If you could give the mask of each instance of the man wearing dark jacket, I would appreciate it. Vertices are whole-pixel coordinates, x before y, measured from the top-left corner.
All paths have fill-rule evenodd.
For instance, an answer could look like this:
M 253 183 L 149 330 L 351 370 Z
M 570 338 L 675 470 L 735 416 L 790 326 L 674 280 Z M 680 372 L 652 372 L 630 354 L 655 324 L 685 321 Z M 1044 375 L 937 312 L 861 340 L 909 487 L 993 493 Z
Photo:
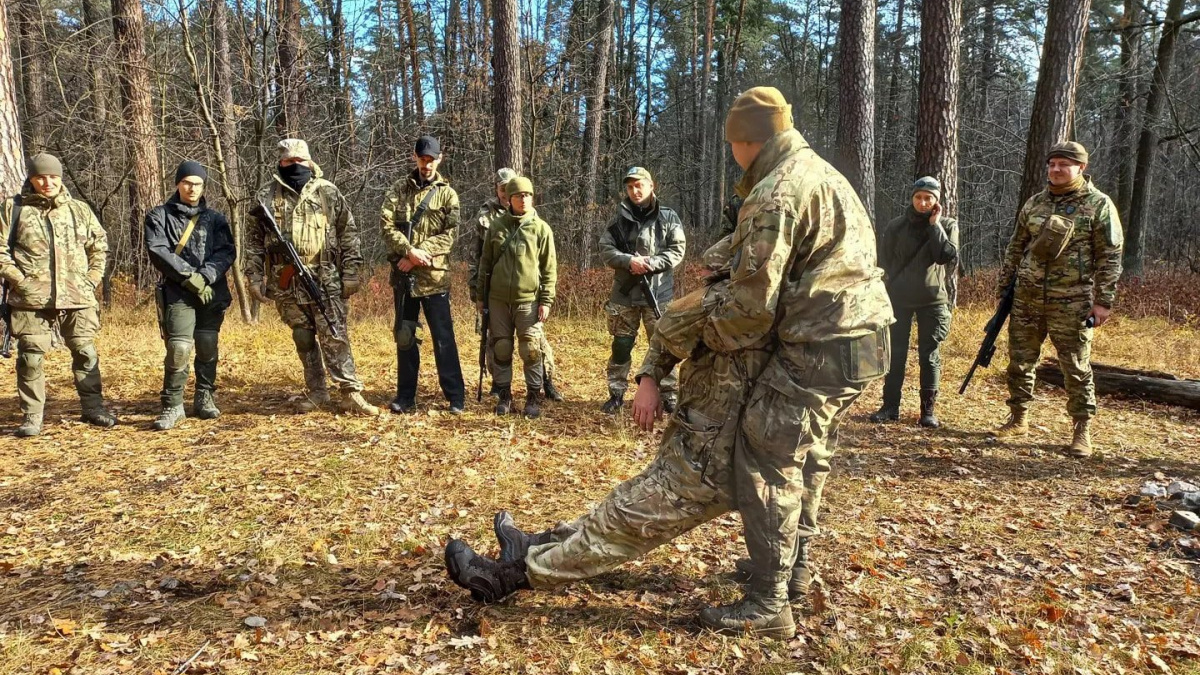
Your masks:
M 959 232 L 956 220 L 941 215 L 940 184 L 936 178 L 926 176 L 917 180 L 913 187 L 912 202 L 906 213 L 889 222 L 879 237 L 878 260 L 886 275 L 886 284 L 897 321 L 890 327 L 892 352 L 890 369 L 885 381 L 882 407 L 869 418 L 876 423 L 899 419 L 899 410 L 912 324 L 915 316 L 917 325 L 920 372 L 920 426 L 936 428 L 940 425 L 935 412 L 940 376 L 939 345 L 948 337 L 953 301 L 947 285 L 954 282 L 949 273 L 958 259 Z
M 627 196 L 621 203 L 599 240 L 601 261 L 614 270 L 614 282 L 606 310 L 613 339 L 607 374 L 609 398 L 602 408 L 605 413 L 614 414 L 622 407 L 630 369 L 632 352 L 640 324 L 644 326 L 647 338 L 652 337 L 657 319 L 651 310 L 655 299 L 660 309 L 665 309 L 674 297 L 673 269 L 681 263 L 685 253 L 686 241 L 680 218 L 673 210 L 659 202 L 650 172 L 643 167 L 632 167 L 623 179 Z M 676 397 L 676 378 L 673 372 L 659 384 L 664 406 L 669 413 L 674 410 Z
M 188 359 L 194 347 L 196 376 L 193 416 L 212 420 L 220 415 L 215 399 L 219 331 L 232 298 L 225 276 L 236 257 L 234 241 L 225 215 L 207 207 L 203 194 L 207 177 L 205 169 L 197 162 L 188 160 L 179 165 L 176 174 L 177 191 L 166 203 L 151 210 L 145 218 L 145 238 L 150 260 L 163 276 L 156 290 L 160 329 L 166 348 L 161 396 L 162 411 L 152 424 L 155 430 L 169 430 L 184 419 L 183 395 L 189 372 Z

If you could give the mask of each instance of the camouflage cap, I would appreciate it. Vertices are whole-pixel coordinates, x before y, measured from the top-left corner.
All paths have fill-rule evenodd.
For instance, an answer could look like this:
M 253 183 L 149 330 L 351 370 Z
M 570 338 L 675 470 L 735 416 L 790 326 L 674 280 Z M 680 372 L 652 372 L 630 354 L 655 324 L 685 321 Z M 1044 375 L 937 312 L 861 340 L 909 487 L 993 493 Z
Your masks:
M 1089 157 L 1088 152 L 1083 145 L 1077 142 L 1069 141 L 1064 141 L 1056 144 L 1052 146 L 1047 156 L 1047 160 L 1057 157 L 1064 158 L 1083 164 L 1087 164 Z
M 623 179 L 623 183 L 627 183 L 631 181 L 644 180 L 654 183 L 650 172 L 643 167 L 635 166 L 628 170 Z
M 507 183 L 518 176 L 517 172 L 510 168 L 507 167 L 497 170 L 497 185 L 507 185 Z
M 40 153 L 28 159 L 28 172 L 29 176 L 46 175 L 62 176 L 63 170 L 61 161 L 56 157 L 47 153 Z
M 292 138 L 281 140 L 277 145 L 280 160 L 295 158 L 299 158 L 310 161 L 312 160 L 308 145 L 304 140 Z
M 506 185 L 505 189 L 507 196 L 511 197 L 521 193 L 533 194 L 533 186 L 531 180 L 525 177 L 518 176 L 509 181 Z

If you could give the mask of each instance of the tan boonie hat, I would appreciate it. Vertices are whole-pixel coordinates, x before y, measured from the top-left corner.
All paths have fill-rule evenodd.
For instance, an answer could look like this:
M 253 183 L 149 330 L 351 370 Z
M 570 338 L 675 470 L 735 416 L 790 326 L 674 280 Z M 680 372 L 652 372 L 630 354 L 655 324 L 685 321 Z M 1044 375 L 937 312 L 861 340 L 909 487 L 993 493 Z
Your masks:
M 312 160 L 308 145 L 304 140 L 298 139 L 290 138 L 281 140 L 278 144 L 279 156 L 280 160 L 295 158 L 299 158 L 310 161 Z
M 779 90 L 773 87 L 754 87 L 739 95 L 732 104 L 726 120 L 725 136 L 727 142 L 765 142 L 780 132 L 793 128 L 792 108 Z
M 634 166 L 629 169 L 623 179 L 623 183 L 627 183 L 631 181 L 644 180 L 654 183 L 650 172 L 645 168 L 638 166 Z
M 506 195 L 511 197 L 517 194 L 524 193 L 533 194 L 533 186 L 531 180 L 525 177 L 518 176 L 509 181 L 505 187 Z
M 1064 158 L 1083 164 L 1087 164 L 1089 157 L 1088 152 L 1081 143 L 1070 141 L 1064 141 L 1056 144 L 1052 146 L 1047 156 L 1047 160 L 1057 157 Z

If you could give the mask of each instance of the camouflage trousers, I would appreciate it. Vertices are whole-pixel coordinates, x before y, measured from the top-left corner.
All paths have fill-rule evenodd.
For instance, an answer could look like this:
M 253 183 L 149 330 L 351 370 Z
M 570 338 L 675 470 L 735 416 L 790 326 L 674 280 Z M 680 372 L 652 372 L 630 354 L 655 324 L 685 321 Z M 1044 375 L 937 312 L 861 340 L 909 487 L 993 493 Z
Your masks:
M 335 336 L 315 305 L 297 303 L 289 298 L 276 299 L 276 306 L 283 322 L 291 328 L 293 340 L 302 364 L 307 391 L 311 394 L 327 394 L 326 373 L 340 391 L 361 391 L 365 388 L 357 376 L 348 333 L 348 307 L 345 300 L 337 297 L 329 297 L 328 302 L 333 320 L 339 322 L 340 334 Z
M 518 353 L 522 361 L 527 392 L 539 392 L 543 385 L 543 356 L 539 346 L 544 342 L 543 324 L 538 320 L 536 303 L 514 304 L 491 300 L 489 304 L 489 365 L 496 387 L 510 387 L 513 376 L 513 362 L 514 352 Z M 514 334 L 517 342 L 514 350 Z
M 554 542 L 533 548 L 526 555 L 527 574 L 533 588 L 546 589 L 606 572 L 730 510 L 741 510 L 746 539 L 753 559 L 774 583 L 777 569 L 784 585 L 771 589 L 779 597 L 786 598 L 786 582 L 794 563 L 797 539 L 818 534 L 817 516 L 840 424 L 865 383 L 848 383 L 842 373 L 843 359 L 830 357 L 826 347 L 818 346 L 806 352 L 803 365 L 772 349 L 748 350 L 731 355 L 706 354 L 682 365 L 679 409 L 669 422 L 655 459 L 642 473 L 618 485 L 601 504 L 575 522 L 554 527 Z M 879 363 L 877 378 L 885 368 Z
M 1040 362 L 1042 346 L 1048 336 L 1056 351 L 1068 397 L 1067 411 L 1073 419 L 1089 419 L 1095 416 L 1097 406 L 1090 358 L 1093 330 L 1084 325 L 1092 306 L 1091 299 L 1065 300 L 1044 300 L 1040 288 L 1031 292 L 1019 287 L 1009 321 L 1009 364 L 1007 370 L 1007 381 L 1009 392 L 1008 406 L 1013 410 L 1029 410 L 1033 400 L 1037 366 Z
M 639 327 L 643 325 L 647 340 L 653 335 L 657 322 L 651 308 L 647 307 L 621 305 L 611 302 L 606 305 L 609 333 L 613 338 L 610 358 L 607 365 L 607 383 L 610 394 L 622 395 L 627 391 L 632 359 L 632 351 L 636 341 Z M 664 400 L 676 398 L 677 378 L 673 371 L 659 383 L 661 393 Z
M 84 411 L 102 407 L 102 380 L 95 340 L 100 328 L 99 308 L 26 310 L 14 308 L 11 317 L 13 334 L 17 341 L 18 354 L 16 366 L 18 395 L 22 412 L 26 414 L 43 414 L 46 397 L 46 384 L 43 366 L 44 354 L 52 349 L 55 323 L 57 325 L 72 357 L 72 371 L 76 389 Z

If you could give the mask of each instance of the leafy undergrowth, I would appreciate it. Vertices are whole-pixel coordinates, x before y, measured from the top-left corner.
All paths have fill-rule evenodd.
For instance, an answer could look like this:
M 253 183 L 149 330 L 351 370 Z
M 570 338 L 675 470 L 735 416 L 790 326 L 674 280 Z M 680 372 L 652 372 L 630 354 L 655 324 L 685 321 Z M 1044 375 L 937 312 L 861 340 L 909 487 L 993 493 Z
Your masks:
M 608 341 L 601 319 L 582 307 L 548 324 L 569 401 L 550 405 L 541 420 L 496 419 L 485 400 L 459 418 L 444 414 L 427 350 L 421 414 L 373 419 L 290 412 L 301 382 L 289 334 L 269 310 L 257 327 L 230 316 L 223 338 L 219 421 L 190 420 L 167 434 L 147 430 L 157 408 L 162 348 L 148 308 L 127 293 L 106 317 L 100 348 L 107 395 L 123 423 L 110 431 L 79 425 L 65 350 L 47 357 L 51 397 L 46 434 L 26 442 L 0 437 L 0 673 L 172 673 L 194 654 L 188 673 L 789 673 L 1200 673 L 1200 573 L 1165 522 L 1169 513 L 1127 506 L 1125 498 L 1154 475 L 1200 479 L 1198 413 L 1129 401 L 1102 401 L 1095 458 L 1073 462 L 1057 452 L 1070 431 L 1060 390 L 1041 390 L 1032 435 L 1017 444 L 998 444 L 986 432 L 1004 418 L 1003 356 L 960 397 L 955 394 L 989 307 L 962 309 L 948 344 L 940 432 L 918 430 L 914 387 L 905 390 L 904 422 L 877 428 L 864 419 L 879 404 L 879 385 L 867 390 L 846 429 L 823 511 L 826 533 L 813 548 L 826 585 L 798 614 L 799 636 L 787 642 L 726 638 L 697 630 L 692 617 L 706 604 L 734 599 L 739 587 L 725 575 L 744 548 L 736 515 L 722 518 L 616 571 L 555 593 L 524 593 L 500 606 L 480 607 L 443 577 L 440 549 L 450 535 L 492 552 L 491 514 L 505 507 L 531 530 L 575 516 L 652 458 L 657 438 L 599 414 Z M 1200 377 L 1200 331 L 1178 320 L 1118 318 L 1097 339 L 1096 360 Z M 387 298 L 377 281 L 356 305 L 352 337 L 361 374 L 375 403 L 389 401 L 395 373 Z M 473 391 L 476 372 L 470 316 L 459 314 L 457 326 L 465 373 Z M 0 426 L 18 423 L 11 364 L 4 364 Z

